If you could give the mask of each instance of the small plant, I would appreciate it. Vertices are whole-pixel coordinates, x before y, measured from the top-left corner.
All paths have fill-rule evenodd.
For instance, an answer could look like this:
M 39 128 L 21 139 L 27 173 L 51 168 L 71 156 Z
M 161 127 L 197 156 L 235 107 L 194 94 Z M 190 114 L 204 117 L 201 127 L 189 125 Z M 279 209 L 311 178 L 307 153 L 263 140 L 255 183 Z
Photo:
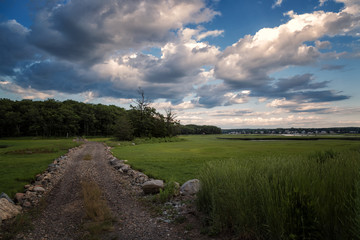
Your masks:
M 92 159 L 92 155 L 90 154 L 86 154 L 83 159 L 84 160 L 91 160 Z
M 155 196 L 155 201 L 157 201 L 161 203 L 164 203 L 168 201 L 173 197 L 177 190 L 176 183 L 172 181 L 165 185 L 164 189 L 160 189 L 160 193 L 159 194 Z
M 88 180 L 83 180 L 81 183 L 85 210 L 86 214 L 86 218 L 90 221 L 84 223 L 84 228 L 90 233 L 86 235 L 86 239 L 100 239 L 100 234 L 105 231 L 113 231 L 113 224 L 114 220 L 111 215 L 111 211 L 106 202 L 102 197 L 102 193 L 99 187 L 94 181 Z

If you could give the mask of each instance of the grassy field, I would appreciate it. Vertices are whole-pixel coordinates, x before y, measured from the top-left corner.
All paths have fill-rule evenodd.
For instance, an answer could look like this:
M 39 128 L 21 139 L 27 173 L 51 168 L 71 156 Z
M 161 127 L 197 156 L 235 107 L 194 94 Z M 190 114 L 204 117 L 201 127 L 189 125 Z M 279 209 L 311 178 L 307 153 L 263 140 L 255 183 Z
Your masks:
M 331 149 L 339 151 L 359 147 L 360 141 L 332 140 L 302 141 L 242 141 L 238 140 L 234 141 L 217 139 L 218 135 L 207 136 L 180 136 L 185 141 L 156 143 L 138 144 L 134 146 L 130 143 L 109 141 L 109 139 L 93 139 L 99 141 L 107 141 L 108 144 L 114 147 L 112 151 L 117 158 L 122 159 L 127 159 L 134 168 L 144 171 L 148 175 L 168 181 L 176 181 L 183 183 L 188 180 L 199 176 L 199 171 L 204 164 L 210 161 L 225 160 L 230 160 L 240 161 L 246 159 L 262 159 L 272 155 L 283 156 L 290 156 L 307 155 L 319 151 Z
M 107 142 L 113 146 L 113 154 L 121 159 L 127 159 L 132 166 L 154 177 L 182 183 L 193 178 L 199 178 L 202 183 L 202 189 L 198 195 L 198 201 L 199 209 L 208 215 L 205 221 L 208 225 L 207 232 L 216 234 L 225 231 L 229 231 L 241 239 L 328 239 L 360 239 L 360 141 L 334 139 L 328 140 L 306 140 L 247 141 L 223 139 L 218 139 L 219 136 L 183 136 L 184 141 L 174 142 L 133 144 L 121 142 Z
M 4 192 L 12 197 L 17 192 L 22 192 L 24 185 L 29 183 L 33 179 L 35 175 L 45 170 L 52 161 L 58 157 L 66 153 L 68 149 L 79 145 L 71 139 L 39 139 L 37 140 L 29 138 L 21 138 L 17 139 L 4 139 L 0 140 L 0 192 Z

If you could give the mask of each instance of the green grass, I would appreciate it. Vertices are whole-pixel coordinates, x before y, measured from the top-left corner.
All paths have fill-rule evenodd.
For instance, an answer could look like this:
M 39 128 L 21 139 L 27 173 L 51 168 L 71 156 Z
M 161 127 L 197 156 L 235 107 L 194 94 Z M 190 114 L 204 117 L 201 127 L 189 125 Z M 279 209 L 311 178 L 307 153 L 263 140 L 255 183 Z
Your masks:
M 183 184 L 187 180 L 199 177 L 199 171 L 206 162 L 217 160 L 229 160 L 240 161 L 250 158 L 265 158 L 272 154 L 287 156 L 291 156 L 306 155 L 318 151 L 330 149 L 341 151 L 346 149 L 360 147 L 360 141 L 332 140 L 302 141 L 242 141 L 238 140 L 234 141 L 217 139 L 218 135 L 206 135 L 204 136 L 180 136 L 186 141 L 140 144 L 134 146 L 125 142 L 116 142 L 104 138 L 103 141 L 113 147 L 112 151 L 114 155 L 120 159 L 124 159 L 128 160 L 130 165 L 135 168 L 144 172 L 148 175 L 168 181 L 176 181 Z
M 11 197 L 17 192 L 23 192 L 23 186 L 29 183 L 33 179 L 35 175 L 44 171 L 53 160 L 66 153 L 68 149 L 80 145 L 77 143 L 72 141 L 72 139 L 41 139 L 20 138 L 16 139 L 6 139 L 0 140 L 0 164 L 0 192 L 5 192 Z
M 325 239 L 329 240 L 344 239 L 360 239 L 360 151 L 346 151 L 338 152 L 330 150 L 307 156 L 278 156 L 274 154 L 264 158 L 248 158 L 242 161 L 217 161 L 209 162 L 202 170 L 200 176 L 202 188 L 198 195 L 198 204 L 200 209 L 208 215 L 209 233 L 218 233 L 222 231 L 230 231 L 237 234 L 240 239 Z

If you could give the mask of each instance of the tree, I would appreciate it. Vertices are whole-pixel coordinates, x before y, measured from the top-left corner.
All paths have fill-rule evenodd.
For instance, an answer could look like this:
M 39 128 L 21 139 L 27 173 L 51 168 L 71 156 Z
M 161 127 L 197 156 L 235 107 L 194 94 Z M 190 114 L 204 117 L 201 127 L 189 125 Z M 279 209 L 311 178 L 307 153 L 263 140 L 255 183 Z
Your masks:
M 130 119 L 132 124 L 134 128 L 134 135 L 137 137 L 152 137 L 151 133 L 154 126 L 153 123 L 154 123 L 153 118 L 156 112 L 156 110 L 150 106 L 151 102 L 148 98 L 145 97 L 145 94 L 143 89 L 139 88 L 137 93 L 141 96 L 140 97 L 134 101 L 135 105 L 130 105 L 131 109 L 130 114 Z
M 125 141 L 129 141 L 133 139 L 134 138 L 133 133 L 134 131 L 130 121 L 129 120 L 126 116 L 123 116 L 118 119 L 116 124 L 114 128 L 114 136 L 119 140 Z
M 166 128 L 168 137 L 169 136 L 174 136 L 178 134 L 179 130 L 179 128 L 180 122 L 175 119 L 176 118 L 176 114 L 172 111 L 171 107 L 164 109 L 166 113 L 166 118 L 165 116 L 166 124 Z

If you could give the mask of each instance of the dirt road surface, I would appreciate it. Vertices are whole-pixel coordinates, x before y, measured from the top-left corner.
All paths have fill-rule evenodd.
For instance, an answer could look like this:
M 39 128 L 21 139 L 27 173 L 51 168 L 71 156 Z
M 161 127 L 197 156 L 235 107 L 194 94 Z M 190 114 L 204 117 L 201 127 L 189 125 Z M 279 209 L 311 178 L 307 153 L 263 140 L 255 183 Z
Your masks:
M 184 230 L 175 224 L 158 221 L 142 203 L 138 201 L 139 196 L 135 194 L 126 187 L 126 178 L 109 165 L 107 158 L 106 146 L 104 144 L 95 142 L 86 142 L 81 148 L 69 154 L 63 177 L 51 191 L 46 198 L 46 202 L 45 207 L 39 215 L 33 221 L 33 230 L 21 233 L 18 239 L 31 240 L 70 240 L 87 239 L 83 225 L 85 213 L 84 209 L 83 196 L 81 190 L 81 180 L 86 179 L 94 181 L 98 184 L 112 212 L 112 216 L 116 219 L 113 231 L 107 232 L 102 235 L 100 239 L 117 239 L 121 240 L 140 239 L 148 240 L 169 239 L 194 239 L 203 238 L 204 236 L 195 237 L 184 234 Z M 91 156 L 91 160 L 84 160 L 85 156 Z

